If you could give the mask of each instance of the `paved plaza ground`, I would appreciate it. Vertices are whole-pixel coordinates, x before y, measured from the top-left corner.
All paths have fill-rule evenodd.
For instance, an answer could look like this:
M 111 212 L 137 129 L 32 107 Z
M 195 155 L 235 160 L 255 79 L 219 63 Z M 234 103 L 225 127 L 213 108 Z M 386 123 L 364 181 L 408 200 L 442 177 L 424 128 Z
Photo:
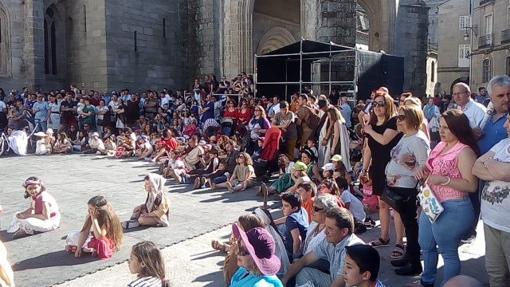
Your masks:
M 87 155 L 40 156 L 0 158 L 0 202 L 5 210 L 0 219 L 0 238 L 4 241 L 9 253 L 9 259 L 14 269 L 17 286 L 124 286 L 134 278 L 129 273 L 126 261 L 132 245 L 140 240 L 152 240 L 160 246 L 166 261 L 167 273 L 172 286 L 224 286 L 221 270 L 223 255 L 210 249 L 210 239 L 228 239 L 230 225 L 242 213 L 251 211 L 262 203 L 253 190 L 235 194 L 199 190 L 194 192 L 187 185 L 177 185 L 172 181 L 168 182 L 171 203 L 170 226 L 166 228 L 135 229 L 126 233 L 123 248 L 111 259 L 103 262 L 90 257 L 76 258 L 63 251 L 65 234 L 81 229 L 87 210 L 86 203 L 90 197 L 100 194 L 106 196 L 123 220 L 129 218 L 132 208 L 144 201 L 143 176 L 158 169 L 149 163 L 130 160 L 117 160 Z M 12 240 L 5 232 L 14 213 L 27 207 L 30 201 L 24 199 L 21 184 L 25 178 L 33 175 L 43 178 L 49 192 L 55 196 L 60 205 L 62 213 L 62 227 L 53 232 Z M 472 244 L 461 247 L 463 273 L 473 276 L 486 283 L 483 234 L 479 227 L 479 236 Z M 381 280 L 388 286 L 404 286 L 414 278 L 395 276 L 388 262 L 392 247 L 380 248 L 382 260 Z M 374 229 L 360 236 L 367 241 L 377 238 L 378 230 Z M 280 205 L 274 200 L 270 205 L 276 208 Z

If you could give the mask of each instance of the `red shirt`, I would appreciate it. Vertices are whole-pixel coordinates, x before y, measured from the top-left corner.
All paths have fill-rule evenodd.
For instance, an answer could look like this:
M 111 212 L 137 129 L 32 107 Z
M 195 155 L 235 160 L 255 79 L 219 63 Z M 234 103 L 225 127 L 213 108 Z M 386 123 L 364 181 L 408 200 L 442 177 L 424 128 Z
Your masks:
M 235 120 L 238 116 L 238 112 L 237 109 L 233 109 L 232 111 L 229 111 L 229 109 L 226 109 L 224 112 L 223 117 L 226 117 L 231 118 Z
M 248 123 L 252 117 L 253 115 L 253 113 L 251 109 L 247 108 L 243 113 L 241 110 L 238 112 L 238 118 L 241 123 Z
M 173 151 L 177 149 L 178 148 L 178 144 L 176 140 L 173 137 L 169 139 L 162 139 L 160 142 L 160 143 L 165 149 L 165 150 L 169 151 Z

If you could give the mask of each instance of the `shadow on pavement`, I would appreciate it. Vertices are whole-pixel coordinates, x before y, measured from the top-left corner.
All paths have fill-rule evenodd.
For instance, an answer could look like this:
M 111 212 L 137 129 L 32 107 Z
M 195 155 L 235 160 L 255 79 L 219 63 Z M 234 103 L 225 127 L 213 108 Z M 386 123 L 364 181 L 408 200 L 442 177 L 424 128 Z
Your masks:
M 57 266 L 70 266 L 84 264 L 94 261 L 99 261 L 99 259 L 90 255 L 85 255 L 79 258 L 75 258 L 72 254 L 70 254 L 64 250 L 60 250 L 24 260 L 18 262 L 13 265 L 13 271 L 19 271 L 33 269 L 38 269 Z

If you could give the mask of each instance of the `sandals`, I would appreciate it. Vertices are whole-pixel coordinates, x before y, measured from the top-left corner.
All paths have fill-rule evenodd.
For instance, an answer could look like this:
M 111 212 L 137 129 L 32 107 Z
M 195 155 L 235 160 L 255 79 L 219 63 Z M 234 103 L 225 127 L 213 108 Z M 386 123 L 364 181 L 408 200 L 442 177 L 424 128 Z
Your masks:
M 372 247 L 384 247 L 389 245 L 390 239 L 385 240 L 381 238 L 378 239 L 374 241 L 371 241 L 370 244 Z
M 395 248 L 392 250 L 391 257 L 392 260 L 401 259 L 405 254 L 405 249 L 403 245 L 401 244 L 395 244 Z
M 223 252 L 227 252 L 227 246 L 224 244 L 223 244 L 216 240 L 212 240 L 211 243 L 212 248 L 219 251 Z

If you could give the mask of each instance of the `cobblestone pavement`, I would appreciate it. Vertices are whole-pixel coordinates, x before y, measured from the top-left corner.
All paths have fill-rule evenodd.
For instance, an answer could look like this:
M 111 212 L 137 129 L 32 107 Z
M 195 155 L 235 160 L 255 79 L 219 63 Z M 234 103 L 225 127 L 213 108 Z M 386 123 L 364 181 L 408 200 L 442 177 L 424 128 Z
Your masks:
M 161 247 L 166 263 L 167 272 L 173 286 L 224 286 L 221 270 L 223 255 L 210 249 L 210 239 L 227 239 L 230 231 L 229 225 L 243 212 L 248 212 L 261 205 L 261 201 L 252 190 L 237 194 L 228 194 L 223 192 L 191 191 L 188 187 L 170 182 L 171 223 L 169 228 L 150 228 L 126 233 L 124 247 L 109 261 L 99 261 L 88 258 L 76 259 L 63 251 L 64 236 L 71 231 L 80 229 L 86 212 L 86 201 L 94 195 L 101 194 L 108 198 L 122 219 L 128 218 L 133 206 L 144 201 L 143 178 L 149 171 L 155 171 L 155 166 L 142 162 L 108 159 L 92 156 L 71 155 L 63 156 L 35 157 L 37 156 L 0 158 L 0 185 L 1 203 L 5 210 L 0 223 L 0 235 L 9 252 L 9 258 L 15 269 L 16 282 L 18 286 L 124 286 L 133 278 L 129 273 L 126 261 L 129 255 L 131 245 L 141 240 L 152 240 Z M 49 191 L 56 197 L 61 207 L 63 216 L 61 228 L 52 232 L 10 241 L 5 231 L 15 211 L 25 208 L 29 202 L 23 199 L 22 181 L 31 174 L 41 177 L 45 182 Z M 484 265 L 484 252 L 483 231 L 479 229 L 479 236 L 472 244 L 461 246 L 462 272 L 487 283 Z M 380 279 L 389 286 L 403 286 L 417 278 L 395 276 L 389 262 L 392 246 L 379 249 L 382 259 Z M 378 229 L 373 229 L 360 236 L 367 241 L 377 239 Z M 278 206 L 278 202 L 272 202 L 272 206 Z

